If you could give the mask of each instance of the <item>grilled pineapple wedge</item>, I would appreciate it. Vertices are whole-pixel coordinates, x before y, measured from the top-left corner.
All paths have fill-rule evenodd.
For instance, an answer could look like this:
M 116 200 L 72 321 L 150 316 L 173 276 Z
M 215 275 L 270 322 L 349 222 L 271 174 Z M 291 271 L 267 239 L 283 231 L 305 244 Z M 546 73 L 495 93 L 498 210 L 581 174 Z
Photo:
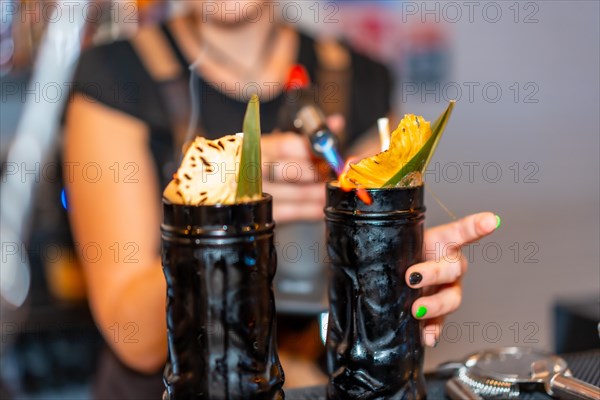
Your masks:
M 197 137 L 186 152 L 180 167 L 174 175 L 173 179 L 164 192 L 165 197 L 174 204 L 200 205 L 231 204 L 235 203 L 243 138 L 242 134 L 224 136 L 215 140 L 207 140 L 201 137 Z
M 348 171 L 346 172 L 345 179 L 354 185 L 369 188 L 377 188 L 385 186 L 388 181 L 405 165 L 415 156 L 431 136 L 432 132 L 429 122 L 422 117 L 407 113 L 401 121 L 397 128 L 392 132 L 389 149 L 374 156 L 366 158 L 355 164 L 350 164 Z
M 391 136 L 389 149 L 372 157 L 366 158 L 355 164 L 349 164 L 339 178 L 339 183 L 341 187 L 349 190 L 355 188 L 381 188 L 418 186 L 423 184 L 423 175 L 435 151 L 455 106 L 455 100 L 451 100 L 445 110 L 432 125 L 422 117 L 411 114 L 406 114 Z

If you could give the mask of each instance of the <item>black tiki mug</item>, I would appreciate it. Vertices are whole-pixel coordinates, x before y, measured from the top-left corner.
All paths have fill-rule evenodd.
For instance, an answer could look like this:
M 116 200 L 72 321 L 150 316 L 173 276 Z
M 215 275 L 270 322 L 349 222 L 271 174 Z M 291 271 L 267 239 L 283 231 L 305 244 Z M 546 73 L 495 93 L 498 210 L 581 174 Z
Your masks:
M 282 387 L 284 379 L 276 348 L 275 325 L 275 308 L 272 282 L 276 269 L 276 254 L 273 241 L 272 198 L 265 194 L 259 201 L 229 205 L 199 206 L 175 205 L 163 199 L 164 221 L 161 227 L 162 237 L 162 263 L 167 285 L 167 319 L 169 358 L 164 375 L 166 390 L 163 398 L 168 400 L 223 399 L 280 399 L 284 397 Z
M 425 399 L 425 383 L 422 371 L 424 352 L 421 336 L 421 323 L 411 315 L 411 305 L 421 293 L 405 284 L 405 271 L 412 265 L 421 261 L 425 210 L 423 199 L 423 186 L 409 188 L 367 189 L 373 204 L 367 205 L 358 198 L 356 190 L 345 191 L 330 183 L 327 187 L 326 221 L 327 225 L 327 247 L 331 262 L 329 297 L 330 304 L 327 340 L 327 356 L 330 379 L 327 389 L 328 399 L 350 400 L 355 399 Z

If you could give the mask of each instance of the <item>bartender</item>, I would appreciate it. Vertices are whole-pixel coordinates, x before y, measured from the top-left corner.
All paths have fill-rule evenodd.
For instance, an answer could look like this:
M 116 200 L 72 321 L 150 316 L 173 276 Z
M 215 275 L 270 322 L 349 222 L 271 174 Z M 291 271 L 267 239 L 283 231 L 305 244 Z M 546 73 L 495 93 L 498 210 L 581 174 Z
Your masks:
M 165 312 L 165 281 L 161 267 L 159 227 L 161 220 L 160 203 L 161 193 L 174 170 L 183 140 L 182 122 L 195 112 L 199 113 L 197 133 L 212 138 L 240 131 L 250 88 L 261 95 L 262 148 L 264 165 L 295 163 L 302 173 L 293 182 L 280 172 L 264 173 L 264 191 L 274 197 L 274 219 L 278 222 L 322 220 L 324 203 L 323 183 L 314 179 L 315 167 L 307 139 L 294 133 L 278 131 L 278 117 L 284 104 L 283 90 L 290 67 L 302 64 L 317 86 L 334 80 L 341 95 L 333 107 L 323 95 L 317 97 L 328 114 L 330 128 L 341 136 L 347 153 L 361 156 L 376 153 L 377 136 L 367 134 L 379 117 L 391 114 L 390 96 L 393 84 L 388 70 L 383 66 L 338 43 L 317 41 L 289 26 L 270 20 L 266 2 L 252 0 L 263 12 L 251 15 L 239 0 L 239 7 L 226 6 L 225 2 L 214 2 L 209 15 L 204 1 L 185 2 L 189 10 L 162 24 L 141 28 L 135 37 L 92 48 L 82 55 L 76 74 L 76 88 L 67 111 L 63 161 L 69 165 L 97 163 L 103 172 L 99 179 L 89 179 L 83 174 L 65 177 L 72 229 L 76 243 L 96 243 L 102 250 L 101 256 L 91 262 L 83 260 L 91 310 L 107 345 L 94 390 L 95 398 L 131 399 L 160 398 L 163 390 L 161 375 L 167 356 Z M 424 248 L 443 249 L 443 254 L 427 253 L 425 262 L 413 266 L 407 271 L 406 280 L 413 288 L 425 288 L 424 295 L 413 304 L 413 316 L 425 320 L 424 340 L 427 345 L 436 346 L 444 316 L 456 310 L 461 302 L 461 278 L 468 268 L 461 247 L 496 230 L 499 221 L 493 213 L 487 212 L 468 216 L 456 222 L 426 230 Z M 190 110 L 186 99 L 190 74 L 201 103 L 198 110 Z M 284 370 L 291 376 L 297 360 L 280 350 Z M 305 385 L 318 382 L 318 372 L 304 369 Z

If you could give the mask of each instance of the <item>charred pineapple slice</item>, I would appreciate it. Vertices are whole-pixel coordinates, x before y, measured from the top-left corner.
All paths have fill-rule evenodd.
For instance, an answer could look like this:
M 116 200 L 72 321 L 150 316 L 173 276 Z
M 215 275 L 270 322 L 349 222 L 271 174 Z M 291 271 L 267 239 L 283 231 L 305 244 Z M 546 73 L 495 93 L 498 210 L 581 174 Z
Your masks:
M 196 205 L 233 204 L 236 199 L 237 184 L 243 138 L 241 134 L 225 136 L 215 140 L 207 140 L 201 137 L 197 137 L 187 150 L 180 167 L 174 176 L 173 181 L 165 188 L 164 196 L 170 201 L 177 204 Z
M 374 156 L 366 158 L 355 164 L 350 164 L 349 168 L 344 177 L 344 179 L 354 185 L 369 188 L 376 188 L 385 186 L 388 181 L 405 165 L 417 154 L 431 136 L 432 132 L 429 122 L 422 117 L 407 113 L 401 121 L 397 128 L 392 132 L 389 149 Z

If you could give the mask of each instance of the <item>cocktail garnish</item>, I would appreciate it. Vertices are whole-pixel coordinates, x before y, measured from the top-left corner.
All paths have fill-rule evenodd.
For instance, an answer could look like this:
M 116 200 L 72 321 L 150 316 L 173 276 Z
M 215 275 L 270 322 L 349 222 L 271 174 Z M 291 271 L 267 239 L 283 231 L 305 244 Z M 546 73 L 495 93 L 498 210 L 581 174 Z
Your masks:
M 195 205 L 234 204 L 237 185 L 238 168 L 240 161 L 240 154 L 243 138 L 237 135 L 230 135 L 214 140 L 207 140 L 201 137 L 197 137 L 188 148 L 183 158 L 182 163 L 164 192 L 164 197 L 175 204 Z
M 212 140 L 208 140 L 202 137 L 196 137 L 186 151 L 181 164 L 178 170 L 164 192 L 165 198 L 174 204 L 199 205 L 231 204 L 252 201 L 260 199 L 262 195 L 262 181 L 260 147 L 260 134 L 259 101 L 257 96 L 253 96 L 249 102 L 243 126 L 244 134 L 231 135 Z
M 417 186 L 422 184 L 422 176 L 435 150 L 452 112 L 455 101 L 451 101 L 447 108 L 436 121 L 432 127 L 423 117 L 410 114 L 406 114 L 392 134 L 389 149 L 371 157 L 365 158 L 357 163 L 350 163 L 349 168 L 338 178 L 342 188 L 379 188 L 403 186 Z

